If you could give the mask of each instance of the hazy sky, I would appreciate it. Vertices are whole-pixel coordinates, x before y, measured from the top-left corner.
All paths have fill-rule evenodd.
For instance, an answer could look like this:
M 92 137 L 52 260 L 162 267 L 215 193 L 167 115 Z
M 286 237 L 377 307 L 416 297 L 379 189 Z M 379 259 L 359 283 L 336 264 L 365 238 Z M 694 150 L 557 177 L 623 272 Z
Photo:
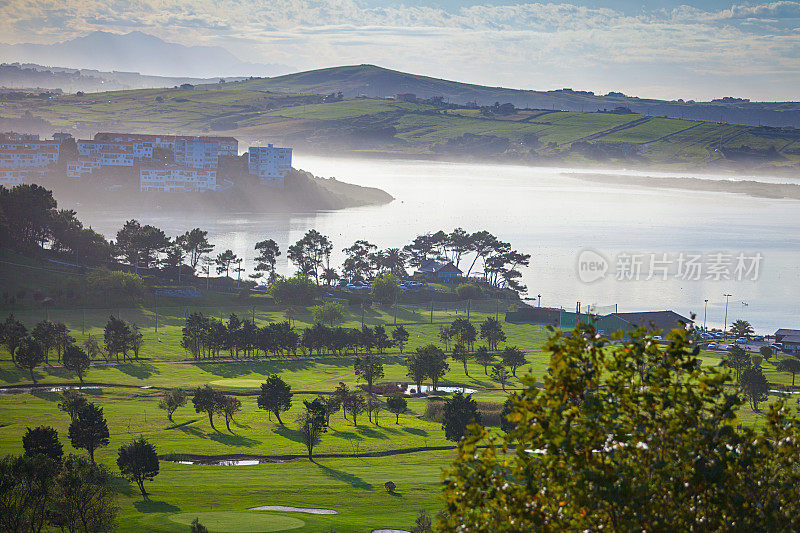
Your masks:
M 483 84 L 543 90 L 570 87 L 605 92 L 618 89 L 628 94 L 653 97 L 706 99 L 725 95 L 774 100 L 800 100 L 800 1 L 733 3 L 715 0 L 695 1 L 608 0 L 595 2 L 576 0 L 563 3 L 518 3 L 502 0 L 397 2 L 390 0 L 208 0 L 192 1 L 150 0 L 0 0 L 0 40 L 7 42 L 57 42 L 95 30 L 122 32 L 141 30 L 181 44 L 220 44 L 244 60 L 286 64 L 300 70 L 346 64 L 370 63 L 416 73 Z

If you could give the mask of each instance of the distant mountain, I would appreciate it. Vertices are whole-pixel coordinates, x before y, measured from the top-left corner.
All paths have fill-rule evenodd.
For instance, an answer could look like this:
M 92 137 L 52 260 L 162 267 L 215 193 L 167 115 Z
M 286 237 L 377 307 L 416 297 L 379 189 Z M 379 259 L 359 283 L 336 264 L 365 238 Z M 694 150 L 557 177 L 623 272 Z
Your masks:
M 144 75 L 134 72 L 109 72 L 87 69 L 74 69 L 59 67 L 46 67 L 34 64 L 20 64 L 0 64 L 0 87 L 15 89 L 35 89 L 60 90 L 66 93 L 111 91 L 154 88 L 165 88 L 183 85 L 187 83 L 195 85 L 219 82 L 220 78 L 169 77 Z M 242 78 L 228 77 L 226 81 L 235 81 Z
M 598 95 L 588 91 L 565 89 L 550 91 L 521 90 L 464 83 L 396 71 L 372 65 L 336 67 L 228 84 L 229 89 L 239 88 L 308 94 L 327 94 L 341 91 L 345 97 L 367 96 L 372 97 L 387 97 L 409 92 L 420 98 L 443 97 L 450 102 L 461 104 L 472 102 L 482 105 L 509 102 L 518 107 L 571 111 L 594 111 L 606 109 L 626 108 L 635 113 L 670 117 L 756 125 L 800 128 L 800 102 L 751 102 L 734 98 L 723 98 L 709 102 L 667 101 L 627 96 L 621 93 Z
M 155 36 L 136 31 L 125 34 L 119 34 L 97 31 L 84 36 L 51 45 L 33 44 L 0 44 L 0 56 L 6 62 L 36 63 L 42 65 L 59 65 L 76 68 L 94 69 L 104 71 L 126 71 L 152 75 L 176 77 L 257 76 L 270 76 L 291 71 L 290 67 L 277 64 L 261 64 L 242 61 L 223 48 L 215 46 L 188 46 L 167 42 Z

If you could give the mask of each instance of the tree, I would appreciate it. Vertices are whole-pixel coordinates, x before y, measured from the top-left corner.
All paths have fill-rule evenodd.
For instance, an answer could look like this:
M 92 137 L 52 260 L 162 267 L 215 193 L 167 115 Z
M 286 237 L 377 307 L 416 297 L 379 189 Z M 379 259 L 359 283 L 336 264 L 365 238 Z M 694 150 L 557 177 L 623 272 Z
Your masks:
M 172 416 L 177 409 L 186 405 L 188 396 L 184 390 L 180 388 L 175 388 L 171 389 L 167 389 L 164 394 L 158 405 L 159 408 L 165 410 L 167 413 L 168 419 L 171 423 L 173 421 Z
M 191 230 L 176 238 L 176 243 L 183 251 L 189 255 L 189 264 L 193 270 L 196 270 L 199 261 L 202 255 L 212 252 L 215 247 L 210 244 L 207 238 L 209 232 L 200 230 L 198 227 Z
M 753 327 L 749 322 L 745 320 L 739 319 L 732 323 L 730 328 L 731 334 L 737 337 L 748 337 L 754 333 Z
M 476 362 L 484 367 L 485 375 L 488 375 L 487 367 L 494 361 L 494 357 L 486 346 L 479 346 L 476 351 L 474 355 Z
M 392 330 L 391 335 L 392 339 L 399 348 L 401 354 L 403 354 L 403 350 L 406 342 L 409 340 L 410 336 L 409 332 L 405 329 L 403 325 L 398 325 Z
M 225 417 L 226 428 L 230 432 L 232 432 L 229 425 L 236 412 L 240 411 L 242 405 L 240 400 L 234 396 L 222 395 L 220 401 L 220 409 Z
M 298 273 L 307 276 L 313 275 L 317 286 L 319 283 L 319 270 L 324 264 L 329 262 L 332 245 L 327 237 L 321 234 L 314 229 L 310 229 L 297 243 L 289 247 L 287 251 L 287 256 L 298 268 Z
M 279 413 L 287 411 L 291 408 L 292 397 L 291 386 L 287 385 L 278 375 L 272 375 L 267 378 L 265 383 L 261 385 L 261 392 L 257 399 L 257 404 L 260 409 L 266 410 L 274 414 L 282 426 L 283 424 Z
M 341 408 L 342 402 L 338 395 L 337 396 L 335 393 L 327 396 L 322 396 L 318 397 L 323 406 L 324 410 L 325 418 L 325 426 L 329 426 L 330 422 L 330 417 L 335 413 Z
M 445 431 L 445 436 L 449 440 L 458 442 L 466 433 L 468 424 L 474 424 L 481 424 L 481 417 L 477 408 L 477 404 L 471 395 L 465 395 L 460 392 L 456 392 L 451 399 L 446 400 L 444 407 L 443 424 L 442 426 Z
M 38 185 L 21 184 L 9 189 L 3 189 L 0 193 L 0 207 L 5 215 L 11 240 L 17 249 L 24 250 L 42 246 L 48 235 L 57 204 L 53 197 L 52 192 Z
M 439 339 L 443 342 L 445 350 L 449 350 L 449 343 L 454 335 L 454 333 L 450 327 L 446 325 L 440 325 L 438 335 Z
M 372 355 L 368 355 L 362 358 L 356 357 L 354 361 L 354 368 L 357 378 L 366 382 L 368 391 L 371 395 L 374 382 L 384 377 L 384 371 L 382 362 L 380 358 Z
M 446 355 L 442 350 L 434 345 L 429 345 L 417 350 L 418 354 L 421 354 L 426 377 L 430 378 L 433 391 L 437 390 L 439 381 L 446 373 L 450 369 L 446 361 Z
M 140 351 L 144 343 L 144 338 L 139 327 L 135 323 L 129 325 L 129 336 L 127 340 L 127 344 L 129 348 L 134 354 L 134 358 L 138 360 Z
M 5 321 L 0 326 L 0 341 L 6 348 L 10 355 L 13 363 L 15 360 L 15 353 L 22 340 L 27 337 L 27 329 L 24 324 L 16 319 L 13 314 L 9 314 Z
M 493 365 L 493 370 L 491 375 L 491 379 L 501 384 L 503 391 L 506 391 L 505 387 L 509 380 L 511 375 L 505 367 L 501 364 Z
M 94 464 L 84 457 L 71 454 L 64 459 L 60 473 L 53 479 L 54 490 L 51 520 L 53 524 L 64 531 L 75 532 L 99 532 L 112 530 L 117 512 L 117 508 L 114 504 L 116 492 L 112 484 L 113 479 L 105 466 Z
M 467 362 L 469 358 L 469 353 L 464 345 L 459 343 L 454 346 L 452 353 L 452 356 L 455 361 L 462 362 L 464 370 L 466 376 L 469 377 L 467 366 Z
M 124 361 L 131 346 L 131 342 L 133 338 L 133 333 L 128 323 L 123 320 L 112 315 L 109 319 L 104 329 L 104 341 L 107 353 L 109 358 L 115 356 L 118 363 L 119 361 L 119 355 L 122 354 Z
M 70 417 L 71 422 L 75 420 L 80 409 L 88 403 L 85 397 L 81 394 L 71 389 L 67 389 L 62 392 L 62 398 L 58 405 L 59 409 L 67 413 Z
M 477 338 L 477 331 L 473 324 L 466 319 L 460 318 L 454 321 L 450 326 L 450 330 L 459 343 L 467 347 L 471 350 L 474 343 Z
M 740 381 L 744 395 L 748 398 L 753 411 L 758 411 L 758 403 L 768 400 L 769 384 L 760 366 L 751 366 L 742 371 Z
M 273 239 L 266 239 L 255 244 L 255 249 L 258 253 L 255 259 L 256 263 L 255 267 L 255 271 L 260 272 L 268 272 L 268 277 L 271 282 L 274 278 L 275 274 L 275 268 L 277 259 L 281 254 L 278 244 Z
M 270 288 L 270 294 L 277 304 L 287 306 L 291 314 L 296 307 L 306 307 L 313 303 L 316 293 L 316 288 L 311 280 L 306 276 L 299 275 L 294 277 L 286 278 L 279 277 L 275 280 Z
M 41 365 L 45 360 L 44 351 L 39 343 L 31 337 L 25 337 L 20 343 L 17 349 L 17 353 L 14 363 L 20 368 L 28 370 L 34 385 L 36 384 L 34 369 Z
M 324 269 L 320 277 L 329 287 L 331 285 L 335 282 L 341 278 L 334 268 L 329 268 Z
M 324 433 L 326 426 L 327 414 L 325 406 L 321 398 L 317 397 L 312 401 L 304 400 L 303 403 L 306 411 L 316 425 L 320 427 Z
M 103 415 L 103 409 L 89 402 L 78 410 L 76 417 L 69 426 L 68 436 L 73 447 L 77 449 L 86 449 L 89 454 L 91 462 L 94 463 L 94 453 L 97 448 L 109 445 L 109 432 L 106 421 Z
M 311 308 L 314 322 L 321 324 L 328 324 L 332 327 L 342 321 L 344 317 L 344 308 L 341 302 L 337 301 L 325 301 L 320 305 L 316 305 Z
M 736 376 L 736 380 L 740 381 L 742 372 L 750 366 L 751 362 L 750 358 L 746 351 L 737 345 L 734 345 L 729 349 L 726 360 L 722 363 L 735 370 Z
M 506 336 L 499 321 L 490 317 L 480 324 L 480 337 L 486 341 L 490 350 L 496 352 L 499 342 L 506 342 Z
M 192 522 L 191 524 L 190 533 L 209 533 L 207 528 L 201 523 L 199 522 L 199 518 L 195 518 Z
M 139 438 L 133 440 L 131 443 L 122 445 L 118 451 L 117 465 L 123 477 L 132 482 L 137 484 L 143 497 L 148 497 L 144 487 L 144 481 L 152 481 L 159 473 L 159 459 L 154 445 L 147 441 L 144 437 L 140 436 Z
M 512 411 L 513 401 L 512 396 L 506 399 L 503 405 L 500 416 L 500 426 L 502 430 L 506 433 L 510 432 L 516 428 L 516 424 L 512 422 L 509 418 Z
M 367 407 L 368 415 L 370 419 L 375 425 L 379 425 L 378 420 L 378 415 L 382 408 L 382 404 L 380 400 L 376 395 L 370 394 L 367 398 Z
M 407 402 L 405 398 L 401 395 L 397 394 L 398 395 L 393 395 L 387 398 L 387 406 L 389 411 L 396 415 L 396 424 L 399 424 L 399 415 L 407 411 Z
M 49 364 L 49 352 L 55 347 L 57 340 L 57 329 L 55 324 L 47 319 L 38 323 L 33 329 L 30 336 L 38 343 L 42 350 L 44 358 L 44 362 Z
M 61 461 L 63 454 L 63 448 L 58 439 L 58 434 L 56 430 L 49 426 L 39 426 L 33 429 L 28 427 L 26 432 L 22 439 L 23 447 L 26 455 L 30 456 L 38 454 L 41 454 L 55 461 Z
M 52 500 L 53 479 L 58 473 L 59 463 L 42 454 L 26 455 L 21 456 L 7 455 L 0 460 L 0 530 L 10 532 L 41 531 L 48 522 L 48 513 Z
M 358 415 L 364 412 L 367 408 L 366 402 L 363 396 L 359 394 L 352 394 L 343 402 L 343 409 L 350 412 L 355 426 L 357 426 L 357 419 Z
M 427 369 L 424 354 L 420 353 L 418 349 L 418 353 L 409 357 L 406 362 L 408 368 L 407 375 L 416 385 L 416 393 L 421 395 L 421 385 L 426 376 Z
M 343 263 L 342 269 L 344 277 L 352 282 L 369 278 L 372 270 L 371 257 L 376 249 L 376 246 L 364 240 L 357 240 L 352 246 L 343 250 L 346 255 L 346 259 Z
M 747 531 L 770 530 L 773 523 L 792 531 L 800 526 L 797 482 L 800 474 L 792 465 L 799 450 L 800 423 L 781 401 L 771 405 L 761 426 L 734 427 L 743 399 L 729 389 L 731 375 L 703 365 L 689 341 L 689 332 L 678 328 L 669 334 L 669 346 L 647 342 L 647 331 L 626 332 L 631 338 L 611 345 L 590 326 L 580 324 L 567 339 L 556 332 L 546 345 L 551 361 L 539 384 L 530 375 L 523 378 L 524 389 L 513 400 L 509 419 L 517 426 L 502 439 L 502 449 L 531 450 L 508 457 L 485 429 L 478 427 L 461 441 L 453 465 L 445 474 L 445 514 L 439 519 L 438 531 L 483 530 L 489 522 L 495 531 L 577 530 L 652 531 L 664 528 L 675 531 L 696 529 L 700 519 L 704 531 L 738 530 Z M 758 512 L 730 496 L 748 493 L 748 501 L 758 502 Z M 638 372 L 643 364 L 649 371 Z
M 376 300 L 385 305 L 393 303 L 396 299 L 400 292 L 399 279 L 392 274 L 390 274 L 377 278 L 373 281 L 370 293 L 375 301 Z
M 788 372 L 792 374 L 792 386 L 794 389 L 795 383 L 795 378 L 796 374 L 800 373 L 800 360 L 792 358 L 788 358 L 779 362 L 775 369 L 781 372 Z
M 516 377 L 516 371 L 518 367 L 527 364 L 524 351 L 515 346 L 506 347 L 501 354 L 503 365 L 510 367 L 513 376 Z
M 306 411 L 302 411 L 297 420 L 302 440 L 306 447 L 308 452 L 308 457 L 310 461 L 313 461 L 313 448 L 320 442 L 320 438 L 323 431 L 322 427 L 318 425 L 314 415 Z
M 411 528 L 411 533 L 433 533 L 432 522 L 431 518 L 428 512 L 423 510 L 420 510 L 416 519 L 415 520 L 415 525 Z
M 764 345 L 760 347 L 759 351 L 765 360 L 769 360 L 769 359 L 773 354 L 774 353 L 772 347 L 765 345 Z
M 216 431 L 213 421 L 213 414 L 220 411 L 221 407 L 221 393 L 215 390 L 208 385 L 204 385 L 196 388 L 193 392 L 192 402 L 196 412 L 201 413 L 205 412 L 208 416 L 211 427 Z
M 91 365 L 91 360 L 88 354 L 81 348 L 73 344 L 71 344 L 65 348 L 63 356 L 62 356 L 64 368 L 76 373 L 78 376 L 82 386 L 84 375 Z
M 459 300 L 469 300 L 478 299 L 482 296 L 482 291 L 478 285 L 471 283 L 467 283 L 459 285 L 456 291 Z
M 225 271 L 225 277 L 229 279 L 230 269 L 231 265 L 238 260 L 238 256 L 234 254 L 232 250 L 228 249 L 223 252 L 217 255 L 215 262 L 217 266 L 216 270 L 218 275 Z
M 394 493 L 396 489 L 396 485 L 393 481 L 388 481 L 384 483 L 384 487 L 387 493 L 394 494 Z

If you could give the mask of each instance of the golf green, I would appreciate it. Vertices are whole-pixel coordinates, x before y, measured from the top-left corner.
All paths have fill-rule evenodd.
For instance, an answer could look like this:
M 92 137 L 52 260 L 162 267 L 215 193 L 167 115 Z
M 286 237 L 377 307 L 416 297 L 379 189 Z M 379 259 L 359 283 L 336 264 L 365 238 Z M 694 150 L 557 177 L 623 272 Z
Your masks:
M 305 521 L 292 517 L 269 514 L 263 512 L 253 511 L 242 512 L 238 511 L 206 511 L 208 512 L 186 513 L 173 514 L 169 517 L 171 521 L 189 526 L 196 517 L 209 531 L 232 533 L 256 533 L 282 531 L 299 528 L 305 525 Z
M 259 388 L 265 381 L 265 379 L 232 378 L 224 378 L 211 381 L 209 384 L 213 386 L 237 388 Z

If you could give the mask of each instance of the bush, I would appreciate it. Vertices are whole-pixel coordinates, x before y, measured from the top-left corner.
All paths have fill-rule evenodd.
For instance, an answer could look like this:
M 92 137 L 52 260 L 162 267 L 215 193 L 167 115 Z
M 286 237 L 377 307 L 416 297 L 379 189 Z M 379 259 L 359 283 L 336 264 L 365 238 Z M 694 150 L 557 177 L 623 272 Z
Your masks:
M 499 427 L 501 424 L 501 414 L 503 409 L 503 405 L 492 402 L 477 402 L 478 411 L 481 416 L 482 422 L 484 426 L 492 426 Z
M 88 274 L 87 279 L 89 290 L 94 293 L 103 294 L 109 294 L 116 301 L 131 301 L 139 299 L 143 295 L 144 289 L 144 284 L 142 278 L 135 274 L 118 271 L 111 271 L 105 268 L 100 268 Z
M 444 409 L 445 405 L 442 398 L 434 397 L 429 399 L 422 417 L 425 420 L 433 422 L 442 423 L 444 420 Z
M 387 481 L 384 485 L 386 492 L 390 493 L 394 493 L 396 487 L 395 483 L 391 481 Z
M 467 300 L 478 299 L 482 296 L 482 292 L 480 287 L 471 283 L 463 284 L 458 287 L 456 291 L 459 299 L 463 300 Z

